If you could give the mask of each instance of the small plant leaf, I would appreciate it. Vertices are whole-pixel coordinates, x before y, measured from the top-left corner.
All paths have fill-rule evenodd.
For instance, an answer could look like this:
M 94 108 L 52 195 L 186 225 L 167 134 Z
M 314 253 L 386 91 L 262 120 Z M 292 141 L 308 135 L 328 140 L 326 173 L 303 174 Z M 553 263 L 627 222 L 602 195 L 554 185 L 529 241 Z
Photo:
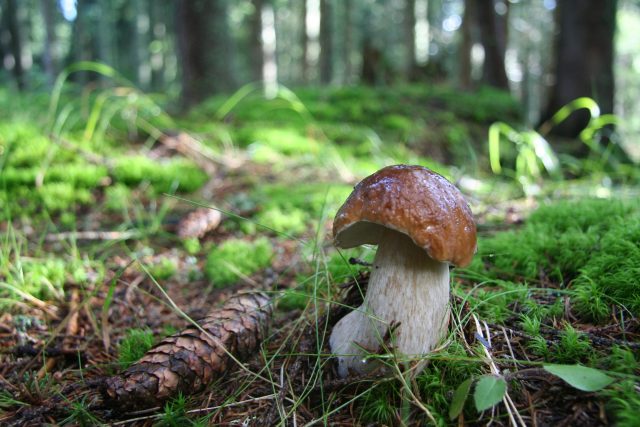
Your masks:
M 612 383 L 615 379 L 598 370 L 580 365 L 569 365 L 549 364 L 544 366 L 544 369 L 554 375 L 556 375 L 575 388 L 584 391 L 591 392 L 600 390 Z
M 460 384 L 455 391 L 453 397 L 451 405 L 449 409 L 449 418 L 452 420 L 456 418 L 461 413 L 470 390 L 472 382 L 472 378 L 469 378 Z
M 492 407 L 502 399 L 506 392 L 506 381 L 502 378 L 491 375 L 483 375 L 477 383 L 474 394 L 474 399 L 477 410 L 482 411 Z

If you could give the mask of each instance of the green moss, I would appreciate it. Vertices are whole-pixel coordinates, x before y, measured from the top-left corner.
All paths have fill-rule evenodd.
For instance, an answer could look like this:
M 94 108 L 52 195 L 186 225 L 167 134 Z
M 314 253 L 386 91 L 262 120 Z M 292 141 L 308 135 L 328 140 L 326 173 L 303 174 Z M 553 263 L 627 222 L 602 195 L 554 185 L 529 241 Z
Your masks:
M 436 418 L 443 421 L 448 419 L 447 415 L 451 401 L 450 397 L 458 386 L 464 381 L 470 378 L 480 375 L 482 370 L 482 364 L 468 360 L 471 356 L 460 342 L 454 341 L 443 351 L 436 354 L 434 358 L 428 366 L 416 379 L 423 402 L 425 402 L 433 413 Z
M 306 213 L 300 209 L 294 208 L 285 211 L 279 207 L 275 206 L 262 211 L 257 214 L 255 218 L 256 222 L 273 230 L 293 236 L 303 234 L 307 229 L 307 225 L 308 217 Z
M 414 127 L 414 121 L 410 118 L 397 114 L 391 114 L 383 116 L 380 124 L 387 129 L 398 131 L 401 135 L 405 136 L 409 134 Z
M 638 425 L 638 415 L 640 412 L 640 395 L 637 390 L 637 382 L 633 380 L 623 380 L 600 393 L 609 398 L 606 404 L 607 411 L 611 419 L 615 420 L 615 425 L 621 427 L 634 427 Z
M 355 249 L 345 250 L 338 252 L 333 252 L 327 260 L 326 269 L 332 283 L 342 283 L 354 277 L 357 277 L 359 271 L 366 267 L 350 264 L 349 260 L 352 256 L 366 262 L 372 262 L 375 255 L 375 249 L 359 248 Z
M 150 266 L 149 271 L 152 276 L 157 280 L 167 280 L 171 278 L 177 271 L 176 261 L 169 258 L 162 258 L 160 261 Z
M 129 186 L 134 186 L 144 182 L 148 182 L 159 192 L 169 192 L 175 189 L 187 193 L 195 191 L 201 187 L 207 180 L 207 175 L 191 161 L 183 158 L 173 158 L 163 162 L 159 162 L 143 156 L 129 156 L 118 158 L 113 172 L 115 179 Z
M 50 149 L 55 149 L 47 138 L 41 132 L 35 125 L 24 122 L 0 123 L 0 144 L 4 147 L 5 155 L 7 160 L 6 165 L 13 167 L 28 167 L 40 165 L 42 161 L 47 155 Z
M 528 294 L 528 289 L 526 285 L 500 280 L 492 280 L 484 283 L 482 287 L 478 287 L 472 294 L 466 296 L 474 311 L 477 311 L 484 318 L 492 322 L 502 322 L 514 314 L 513 308 L 516 303 L 523 303 L 527 300 Z
M 352 187 L 342 184 L 331 184 L 297 183 L 295 185 L 287 184 L 262 185 L 256 188 L 251 197 L 258 206 L 264 206 L 265 210 L 273 208 L 279 209 L 282 211 L 300 210 L 306 212 L 310 218 L 318 219 L 322 213 L 323 209 L 327 212 L 334 212 L 346 199 L 352 190 Z
M 581 333 L 577 331 L 569 324 L 565 324 L 564 330 L 560 334 L 558 343 L 554 344 L 554 347 L 549 356 L 556 362 L 570 364 L 583 362 L 589 359 L 593 354 L 594 350 L 587 338 Z
M 291 289 L 283 292 L 278 301 L 278 308 L 282 311 L 288 311 L 296 309 L 303 309 L 307 306 L 310 296 L 306 291 L 302 290 Z
M 66 183 L 76 187 L 89 188 L 93 188 L 97 187 L 101 180 L 107 177 L 107 172 L 106 168 L 88 164 L 79 164 L 65 163 L 53 165 L 47 169 L 41 169 L 40 167 L 18 168 L 9 167 L 3 170 L 0 176 L 0 185 L 9 188 L 17 186 L 35 186 L 36 179 L 41 173 L 44 184 L 51 183 Z
M 542 207 L 535 212 L 521 229 L 497 234 L 479 241 L 479 253 L 469 269 L 483 278 L 503 278 L 513 280 L 527 280 L 535 283 L 540 280 L 549 281 L 559 287 L 570 286 L 572 306 L 579 315 L 590 321 L 602 321 L 609 316 L 613 304 L 630 311 L 635 316 L 640 315 L 640 224 L 637 203 L 612 200 L 587 200 L 575 202 L 562 202 Z M 537 312 L 541 318 L 553 314 Z
M 623 374 L 631 375 L 640 372 L 640 355 L 636 355 L 632 350 L 626 347 L 616 345 L 611 348 L 611 352 L 604 361 L 604 364 L 607 369 Z
M 57 212 L 71 209 L 76 204 L 87 204 L 93 201 L 93 197 L 90 191 L 86 189 L 75 188 L 73 185 L 66 183 L 53 183 L 49 184 L 45 184 L 41 187 L 37 188 L 37 194 L 45 209 L 51 212 Z
M 269 241 L 265 238 L 259 238 L 252 242 L 239 239 L 231 239 L 226 241 L 219 246 L 213 249 L 208 255 L 205 268 L 205 273 L 215 287 L 224 287 L 234 283 L 239 280 L 242 276 L 248 276 L 269 265 L 273 255 L 273 250 Z
M 261 127 L 253 123 L 252 126 L 240 130 L 237 134 L 238 142 L 243 146 L 247 146 L 264 145 L 283 155 L 294 155 L 317 154 L 320 148 L 318 142 L 303 133 L 304 130 L 292 127 L 277 127 L 269 126 Z
M 592 320 L 601 321 L 607 318 L 609 314 L 607 307 L 613 304 L 623 307 L 631 312 L 635 316 L 640 315 L 640 221 L 637 217 L 616 224 L 600 239 L 597 254 L 593 254 L 581 269 L 581 274 L 572 284 L 571 288 L 575 291 L 575 309 L 581 315 Z
M 140 359 L 154 344 L 154 339 L 153 332 L 148 329 L 129 329 L 125 337 L 120 344 L 118 350 L 118 359 L 121 369 L 126 368 Z
M 108 176 L 106 167 L 83 163 L 65 163 L 63 164 L 55 164 L 48 169 L 44 177 L 44 182 L 65 182 L 73 185 L 77 187 L 90 188 L 94 188 L 98 186 L 102 180 Z
M 374 385 L 360 398 L 360 416 L 366 424 L 373 423 L 376 425 L 385 425 L 390 426 L 396 424 L 398 413 L 399 388 L 395 381 L 384 381 Z
M 131 200 L 132 193 L 130 188 L 125 185 L 119 183 L 110 186 L 106 188 L 104 202 L 105 207 L 108 211 L 115 212 L 123 212 L 129 207 Z
M 201 250 L 201 246 L 200 242 L 198 238 L 188 238 L 190 239 L 186 239 L 182 242 L 184 248 L 187 252 L 188 254 L 192 255 L 196 255 Z

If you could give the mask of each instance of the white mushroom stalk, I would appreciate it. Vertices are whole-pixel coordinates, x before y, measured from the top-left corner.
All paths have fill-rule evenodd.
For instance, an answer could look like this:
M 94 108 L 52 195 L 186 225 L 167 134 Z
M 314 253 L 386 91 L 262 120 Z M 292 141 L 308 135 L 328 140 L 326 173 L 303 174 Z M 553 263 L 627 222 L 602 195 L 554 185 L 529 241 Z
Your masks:
M 406 235 L 387 228 L 381 238 L 372 268 L 366 295 L 362 306 L 341 319 L 334 327 L 330 340 L 331 349 L 338 357 L 338 368 L 340 377 L 345 377 L 350 373 L 364 373 L 382 365 L 375 362 L 375 358 L 366 357 L 367 351 L 376 352 L 383 344 L 383 340 L 392 322 L 399 324 L 393 332 L 389 343 L 398 353 L 408 358 L 415 358 L 432 350 L 447 333 L 449 316 L 449 272 L 448 263 L 432 259 Z

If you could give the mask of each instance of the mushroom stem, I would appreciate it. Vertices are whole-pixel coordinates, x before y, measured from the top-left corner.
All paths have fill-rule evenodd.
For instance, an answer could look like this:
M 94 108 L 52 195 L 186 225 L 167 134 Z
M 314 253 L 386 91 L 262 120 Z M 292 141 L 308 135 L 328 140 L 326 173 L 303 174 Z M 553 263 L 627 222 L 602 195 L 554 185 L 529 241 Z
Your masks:
M 351 372 L 364 373 L 380 365 L 362 358 L 367 351 L 375 353 L 380 347 L 391 322 L 399 323 L 399 327 L 391 334 L 391 342 L 387 343 L 395 348 L 399 354 L 411 357 L 419 356 L 432 350 L 445 335 L 448 327 L 449 275 L 448 264 L 440 262 L 429 257 L 423 248 L 416 246 L 410 238 L 404 234 L 387 229 L 380 240 L 370 277 L 366 296 L 361 306 L 341 319 L 334 327 L 330 339 L 330 345 L 333 353 L 338 355 L 339 371 L 340 376 L 345 377 Z

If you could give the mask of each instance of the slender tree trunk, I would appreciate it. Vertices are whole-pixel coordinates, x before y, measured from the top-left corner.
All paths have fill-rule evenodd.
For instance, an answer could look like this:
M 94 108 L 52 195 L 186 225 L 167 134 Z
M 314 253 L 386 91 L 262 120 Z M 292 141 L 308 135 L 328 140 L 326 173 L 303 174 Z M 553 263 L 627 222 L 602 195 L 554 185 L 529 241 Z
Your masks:
M 301 11 L 300 22 L 301 20 L 301 32 L 300 34 L 301 52 L 300 64 L 301 68 L 301 82 L 304 84 L 308 83 L 309 77 L 308 49 L 309 40 L 308 39 L 307 16 L 308 11 L 307 4 L 307 0 L 300 0 L 302 4 Z
M 332 15 L 333 7 L 332 0 L 320 0 L 320 43 L 321 47 L 320 56 L 320 82 L 323 84 L 327 84 L 331 83 L 333 77 L 332 73 L 333 47 L 333 19 Z
M 182 74 L 182 99 L 184 108 L 192 106 L 213 94 L 230 90 L 236 86 L 232 74 L 231 54 L 233 48 L 226 19 L 227 15 L 227 4 L 225 0 L 178 0 L 176 11 L 176 24 L 178 44 L 178 49 Z
M 45 28 L 45 43 L 43 53 L 43 65 L 50 85 L 52 85 L 58 72 L 57 56 L 57 42 L 54 25 L 55 25 L 55 5 L 49 0 L 41 0 L 40 4 Z
M 145 0 L 134 0 L 135 10 L 135 38 L 134 47 L 132 50 L 133 60 L 136 66 L 136 80 L 141 87 L 145 89 L 149 88 L 151 80 L 151 73 L 149 53 L 150 36 L 151 36 L 149 24 L 150 24 L 149 10 Z
M 353 48 L 353 32 L 352 28 L 353 22 L 353 0 L 343 0 L 344 8 L 343 12 L 344 38 L 343 52 L 344 72 L 344 83 L 348 84 L 352 81 L 353 67 L 351 56 Z
M 182 99 L 183 106 L 187 108 L 194 105 L 203 99 L 205 94 L 213 92 L 207 73 L 208 69 L 206 57 L 201 50 L 201 46 L 205 46 L 210 37 L 207 33 L 207 7 L 204 1 L 178 0 L 176 13 L 177 45 L 181 63 Z
M 460 86 L 461 88 L 466 90 L 471 89 L 472 85 L 471 66 L 471 49 L 473 44 L 472 33 L 472 28 L 474 20 L 473 14 L 474 10 L 473 0 L 464 0 L 464 12 L 461 26 L 462 40 L 460 48 L 459 76 Z
M 476 12 L 477 20 L 480 31 L 480 39 L 484 49 L 485 54 L 483 68 L 483 81 L 490 86 L 508 90 L 509 86 L 504 63 L 506 43 L 506 25 L 502 26 L 497 22 L 499 18 L 495 11 L 495 7 L 494 0 L 476 0 L 475 3 L 477 7 Z M 500 31 L 501 27 L 505 31 Z
M 250 53 L 251 75 L 253 80 L 258 81 L 262 81 L 264 77 L 263 75 L 264 61 L 264 48 L 262 38 L 263 23 L 262 22 L 263 0 L 252 0 L 253 12 L 249 20 L 250 36 Z
M 9 50 L 13 59 L 13 66 L 11 70 L 16 82 L 17 86 L 20 91 L 24 90 L 26 85 L 25 79 L 24 68 L 22 62 L 22 45 L 18 13 L 18 5 L 15 0 L 6 0 L 5 5 L 4 18 L 10 38 L 9 45 Z
M 564 105 L 579 97 L 593 97 L 598 103 L 602 113 L 612 113 L 614 103 L 614 84 L 613 65 L 617 2 L 616 0 L 561 0 L 556 11 L 556 21 L 559 28 L 555 49 L 555 82 L 551 89 L 549 101 L 542 115 L 543 121 L 549 118 Z M 561 136 L 576 137 L 589 121 L 589 114 L 584 110 L 579 110 L 554 129 L 554 133 Z
M 151 83 L 151 89 L 157 91 L 163 89 L 164 81 L 164 75 L 163 71 L 165 64 L 165 58 L 164 58 L 166 38 L 167 26 L 162 13 L 162 9 L 164 5 L 156 1 L 148 1 L 150 27 L 149 29 L 151 38 L 149 47 L 150 53 Z
M 404 9 L 404 33 L 406 53 L 405 72 L 405 77 L 409 82 L 415 78 L 416 62 L 415 58 L 416 44 L 416 39 L 415 28 L 416 24 L 415 5 L 415 0 L 405 0 Z

